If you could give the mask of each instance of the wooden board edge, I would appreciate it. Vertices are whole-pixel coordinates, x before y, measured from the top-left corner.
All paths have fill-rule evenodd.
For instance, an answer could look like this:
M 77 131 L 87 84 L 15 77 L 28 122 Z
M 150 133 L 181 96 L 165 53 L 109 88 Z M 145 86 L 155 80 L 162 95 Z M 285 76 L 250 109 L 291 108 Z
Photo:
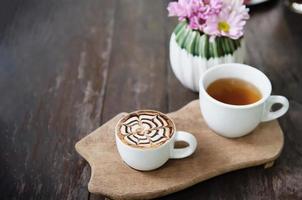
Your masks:
M 280 155 L 284 146 L 284 135 L 278 121 L 276 119 L 276 123 L 278 124 L 280 132 L 278 133 L 282 135 L 282 144 L 278 152 L 273 156 L 269 158 L 264 159 L 253 162 L 240 165 L 232 167 L 226 170 L 220 170 L 222 171 L 217 170 L 212 173 L 209 173 L 208 177 L 196 177 L 191 183 L 187 183 L 171 189 L 167 191 L 167 190 L 152 192 L 143 195 L 131 193 L 127 194 L 123 194 L 113 195 L 107 193 L 109 192 L 102 191 L 102 189 L 94 186 L 93 184 L 94 176 L 94 172 L 93 163 L 89 160 L 89 156 L 85 152 L 85 148 L 82 147 L 82 143 L 88 138 L 92 136 L 98 129 L 91 133 L 86 136 L 75 144 L 76 151 L 88 162 L 91 168 L 91 176 L 88 184 L 88 188 L 89 192 L 102 195 L 107 197 L 110 199 L 126 200 L 133 199 L 131 200 L 140 199 L 150 199 L 165 196 L 172 193 L 177 192 L 190 187 L 203 181 L 208 180 L 217 176 L 221 175 L 238 170 L 248 168 L 264 165 L 262 166 L 266 166 L 268 164 L 273 163 Z M 193 104 L 199 103 L 199 98 L 190 102 L 179 109 L 172 112 L 166 114 L 172 117 L 176 112 L 180 112 Z M 116 118 L 120 118 L 127 113 L 123 112 L 124 113 L 120 113 L 101 126 L 103 126 Z

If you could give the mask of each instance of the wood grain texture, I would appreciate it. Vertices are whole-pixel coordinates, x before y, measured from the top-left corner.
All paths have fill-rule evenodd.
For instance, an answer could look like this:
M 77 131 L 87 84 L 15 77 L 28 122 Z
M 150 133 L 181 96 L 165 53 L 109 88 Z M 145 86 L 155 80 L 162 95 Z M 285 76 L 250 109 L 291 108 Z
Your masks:
M 118 113 L 141 108 L 152 108 L 167 112 L 176 110 L 199 96 L 183 87 L 176 79 L 170 68 L 168 45 L 170 35 L 177 21 L 167 17 L 166 6 L 169 0 L 47 0 L 2 0 L 0 4 L 0 133 L 2 138 L 0 146 L 0 193 L 2 199 L 105 199 L 99 196 L 89 195 L 87 186 L 90 170 L 86 162 L 75 153 L 73 146 L 76 141 Z M 212 179 L 161 199 L 302 199 L 302 193 L 302 144 L 302 95 L 301 91 L 302 63 L 302 15 L 291 13 L 283 5 L 283 1 L 272 0 L 271 2 L 251 8 L 251 19 L 247 25 L 246 37 L 248 54 L 247 63 L 257 67 L 266 73 L 273 83 L 273 93 L 287 96 L 290 101 L 289 113 L 279 120 L 285 135 L 285 147 L 275 166 L 267 170 L 260 168 L 253 168 L 230 173 Z
M 142 1 L 125 0 L 118 1 L 116 9 L 115 31 L 113 43 L 113 52 L 110 62 L 110 71 L 108 79 L 106 98 L 104 104 L 103 121 L 106 121 L 122 111 L 129 111 L 142 108 L 147 108 L 161 110 L 166 109 L 166 95 L 167 91 L 166 82 L 166 60 L 164 22 L 165 18 L 162 18 L 165 14 L 164 10 L 165 6 L 161 1 L 156 0 L 156 3 L 151 1 Z
M 38 1 L 27 1 L 22 3 L 22 7 L 17 10 L 12 24 L 8 28 L 0 46 L 1 56 L 1 109 L 1 116 L 0 121 L 2 141 L 0 146 L 1 152 L 1 198 L 6 199 L 87 199 L 89 194 L 86 187 L 89 176 L 89 166 L 74 151 L 73 147 L 75 142 L 89 131 L 99 126 L 101 114 L 104 89 L 109 66 L 108 58 L 110 58 L 113 29 L 114 1 L 83 1 L 63 2 L 49 1 L 41 3 Z

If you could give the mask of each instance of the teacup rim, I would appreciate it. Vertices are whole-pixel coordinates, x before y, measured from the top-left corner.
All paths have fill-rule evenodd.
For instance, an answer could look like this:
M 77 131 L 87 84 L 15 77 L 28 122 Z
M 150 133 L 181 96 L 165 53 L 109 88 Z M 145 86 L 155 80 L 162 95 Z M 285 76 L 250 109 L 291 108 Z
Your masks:
M 238 63 L 226 63 L 222 64 L 219 64 L 214 66 L 209 69 L 203 74 L 202 75 L 199 80 L 199 89 L 200 89 L 199 93 L 201 94 L 201 92 L 205 94 L 206 98 L 207 98 L 211 101 L 221 106 L 234 109 L 246 109 L 254 107 L 264 103 L 268 98 L 271 94 L 272 88 L 271 82 L 269 79 L 263 72 L 256 68 L 249 65 Z M 256 71 L 264 76 L 267 81 L 269 85 L 269 92 L 266 94 L 259 100 L 251 104 L 243 105 L 234 105 L 221 102 L 215 99 L 208 94 L 205 89 L 203 82 L 204 78 L 211 72 L 218 69 L 216 68 L 219 68 L 229 66 L 234 66 L 234 65 L 242 67 L 245 67 L 250 69 Z
M 115 126 L 114 132 L 115 136 L 115 138 L 119 140 L 121 144 L 127 147 L 128 148 L 139 151 L 151 151 L 160 149 L 169 144 L 175 136 L 177 131 L 176 130 L 176 126 L 174 121 L 168 115 L 157 110 L 151 109 L 139 109 L 128 113 L 124 116 L 119 119 Z M 134 113 L 138 112 L 139 111 L 151 111 L 159 113 L 162 115 L 166 116 L 172 123 L 173 125 L 173 133 L 172 137 L 170 137 L 164 144 L 157 146 L 159 147 L 145 148 L 139 148 L 131 146 L 126 144 L 119 138 L 117 128 L 120 123 L 124 118 L 125 117 Z

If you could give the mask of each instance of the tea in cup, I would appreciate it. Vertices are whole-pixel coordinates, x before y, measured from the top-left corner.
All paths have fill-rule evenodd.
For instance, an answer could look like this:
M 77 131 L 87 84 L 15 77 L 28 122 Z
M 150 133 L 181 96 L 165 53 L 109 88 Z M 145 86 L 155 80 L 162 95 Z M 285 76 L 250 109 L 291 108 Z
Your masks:
M 270 81 L 264 73 L 253 67 L 247 65 L 235 63 L 229 63 L 216 66 L 206 71 L 200 79 L 199 86 L 200 108 L 204 119 L 208 126 L 217 133 L 225 137 L 234 138 L 243 136 L 253 131 L 257 127 L 259 123 L 273 120 L 280 117 L 286 113 L 289 107 L 289 103 L 286 97 L 283 96 L 271 95 L 272 87 Z M 274 104 L 280 104 L 283 106 L 277 110 L 273 111 L 271 109 Z

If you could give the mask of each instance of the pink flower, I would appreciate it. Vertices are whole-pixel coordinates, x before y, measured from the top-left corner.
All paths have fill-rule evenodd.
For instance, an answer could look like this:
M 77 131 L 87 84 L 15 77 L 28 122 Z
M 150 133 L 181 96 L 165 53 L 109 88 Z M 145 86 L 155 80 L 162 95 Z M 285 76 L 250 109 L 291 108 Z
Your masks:
M 242 0 L 224 0 L 223 7 L 223 9 L 229 9 L 227 10 L 236 12 L 239 15 L 241 15 L 242 19 L 245 20 L 249 19 L 249 13 L 248 15 L 249 9 L 244 5 L 244 1 Z
M 192 16 L 189 21 L 189 27 L 194 30 L 203 30 L 205 24 L 205 20 L 204 19 L 199 17 L 196 15 L 197 16 Z
M 192 11 L 191 4 L 191 0 L 180 0 L 177 2 L 173 2 L 169 3 L 168 7 L 167 7 L 169 14 L 169 16 L 175 16 L 179 17 L 179 20 L 184 20 L 185 18 L 190 16 Z
M 222 0 L 180 0 L 177 2 L 170 2 L 167 8 L 169 13 L 169 16 L 177 16 L 179 19 L 181 21 L 185 19 L 189 19 L 189 21 L 193 18 L 196 22 L 191 22 L 195 25 L 198 20 L 196 20 L 196 16 L 197 17 L 203 20 L 200 21 L 207 19 L 210 15 L 219 13 L 222 7 Z M 198 26 L 202 24 L 198 22 Z
M 246 23 L 246 21 L 249 17 L 248 13 L 248 9 L 242 4 L 242 0 L 226 0 L 224 1 L 229 3 L 224 3 L 224 5 L 222 11 L 217 15 L 213 15 L 209 17 L 203 30 L 206 34 L 213 36 L 225 36 L 234 39 L 239 39 L 242 35 L 243 37 L 244 30 L 244 26 Z
M 243 29 L 247 19 L 249 19 L 248 10 L 243 3 L 243 0 L 180 0 L 177 2 L 170 2 L 167 8 L 169 12 L 169 16 L 177 16 L 180 21 L 187 20 L 190 28 L 194 30 L 199 30 L 199 31 L 214 37 L 217 36 L 224 36 L 229 37 L 233 39 L 239 39 L 243 34 Z

